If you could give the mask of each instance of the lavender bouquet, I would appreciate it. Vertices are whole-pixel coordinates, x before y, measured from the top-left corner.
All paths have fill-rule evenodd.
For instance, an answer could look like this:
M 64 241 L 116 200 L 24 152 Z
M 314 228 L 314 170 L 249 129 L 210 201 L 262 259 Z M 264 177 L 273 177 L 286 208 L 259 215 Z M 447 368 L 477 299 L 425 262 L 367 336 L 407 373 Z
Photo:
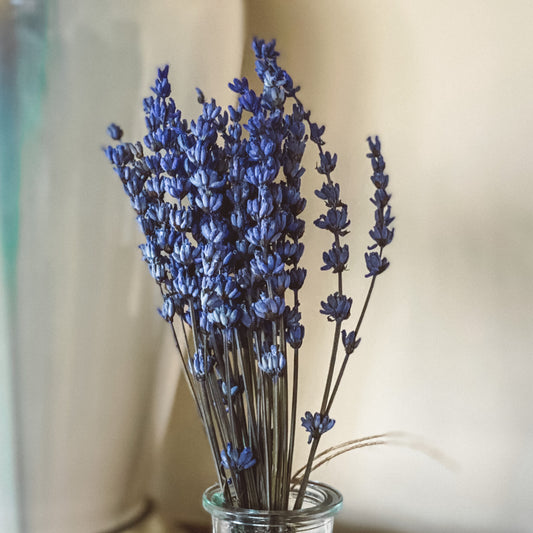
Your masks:
M 237 105 L 224 110 L 197 90 L 202 112 L 196 121 L 186 122 L 172 98 L 167 66 L 159 70 L 152 95 L 143 101 L 147 130 L 143 143 L 120 143 L 105 150 L 127 193 L 147 242 L 140 245 L 144 259 L 162 294 L 161 315 L 170 325 L 189 385 L 205 428 L 225 505 L 254 509 L 289 510 L 291 486 L 298 490 L 293 509 L 300 509 L 312 469 L 317 465 L 317 451 L 322 435 L 336 424 L 330 413 L 348 361 L 360 342 L 358 335 L 377 277 L 390 266 L 382 251 L 393 239 L 387 177 L 379 139 L 368 139 L 373 173 L 375 220 L 369 235 L 373 241 L 365 255 L 369 287 L 358 318 L 345 327 L 352 310 L 352 298 L 344 293 L 343 276 L 349 257 L 349 246 L 343 243 L 350 223 L 346 204 L 341 201 L 339 185 L 331 179 L 338 157 L 324 150 L 324 127 L 316 124 L 298 97 L 299 88 L 278 64 L 275 43 L 254 39 L 256 72 L 263 85 L 261 94 L 254 93 L 245 77 L 228 84 L 237 95 Z M 308 141 L 317 147 L 319 162 L 316 170 L 324 181 L 315 193 L 327 209 L 313 224 L 332 235 L 331 248 L 323 253 L 323 268 L 336 276 L 336 290 L 321 303 L 320 311 L 332 324 L 332 350 L 319 411 L 298 416 L 299 355 L 304 336 L 299 299 L 307 274 L 301 263 L 305 223 L 301 216 L 307 203 L 299 190 L 305 170 L 300 164 Z M 296 427 L 300 424 L 308 433 L 309 456 L 305 467 L 295 473 L 293 466 Z M 107 129 L 112 138 L 120 142 L 123 131 L 114 123 Z

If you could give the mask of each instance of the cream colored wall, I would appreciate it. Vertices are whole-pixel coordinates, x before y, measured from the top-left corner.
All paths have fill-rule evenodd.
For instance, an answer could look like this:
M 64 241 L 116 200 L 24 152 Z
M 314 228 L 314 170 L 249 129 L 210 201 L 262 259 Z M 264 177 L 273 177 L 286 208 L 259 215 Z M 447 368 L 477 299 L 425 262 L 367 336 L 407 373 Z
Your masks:
M 352 267 L 345 282 L 360 306 L 365 286 L 362 258 L 372 220 L 368 163 L 364 141 L 367 135 L 380 133 L 390 174 L 397 235 L 387 254 L 393 266 L 379 281 L 362 333 L 363 339 L 332 412 L 338 424 L 323 440 L 326 446 L 352 438 L 393 430 L 409 431 L 446 454 L 457 467 L 451 469 L 411 448 L 391 446 L 362 450 L 340 457 L 315 475 L 341 489 L 347 499 L 340 523 L 389 526 L 408 532 L 476 531 L 491 532 L 529 532 L 532 523 L 533 425 L 531 379 L 533 373 L 531 312 L 533 257 L 531 246 L 533 188 L 529 160 L 533 121 L 533 37 L 530 30 L 533 3 L 525 1 L 347 1 L 247 2 L 247 34 L 277 39 L 283 64 L 303 88 L 301 95 L 317 120 L 326 123 L 328 148 L 339 153 L 338 177 L 350 208 Z M 305 257 L 310 267 L 309 285 L 314 288 L 305 298 L 307 336 L 303 356 L 305 396 L 300 409 L 316 410 L 319 402 L 313 395 L 319 374 L 324 372 L 332 331 L 317 311 L 320 302 L 333 288 L 330 277 L 318 271 L 327 239 L 310 228 Z M 311 198 L 318 178 L 309 171 L 305 187 L 316 215 L 321 206 Z M 189 481 L 174 482 L 177 515 Z M 207 472 L 201 482 L 195 473 L 194 488 L 208 482 L 211 469 L 205 456 Z M 178 473 L 181 450 L 174 448 L 174 467 Z M 306 167 L 312 171 L 315 157 L 309 156 Z M 170 432 L 181 441 L 177 424 Z M 197 458 L 195 472 L 205 460 Z

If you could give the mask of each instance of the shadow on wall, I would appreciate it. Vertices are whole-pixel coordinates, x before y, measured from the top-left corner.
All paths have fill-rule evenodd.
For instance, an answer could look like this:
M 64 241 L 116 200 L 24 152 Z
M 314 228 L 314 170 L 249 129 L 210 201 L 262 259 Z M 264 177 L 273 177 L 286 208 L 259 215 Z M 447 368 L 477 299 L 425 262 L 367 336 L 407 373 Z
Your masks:
M 209 516 L 202 508 L 202 494 L 206 488 L 216 482 L 216 475 L 208 442 L 195 405 L 185 379 L 181 374 L 179 381 L 157 469 L 155 484 L 156 497 L 162 515 L 167 523 L 208 524 L 210 520 Z

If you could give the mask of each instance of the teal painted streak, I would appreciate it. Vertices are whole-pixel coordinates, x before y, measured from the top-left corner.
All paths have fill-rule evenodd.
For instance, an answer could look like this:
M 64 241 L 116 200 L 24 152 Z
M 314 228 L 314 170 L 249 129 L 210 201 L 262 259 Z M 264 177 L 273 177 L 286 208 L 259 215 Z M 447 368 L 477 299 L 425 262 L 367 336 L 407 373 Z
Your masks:
M 41 104 L 45 86 L 46 50 L 46 2 L 35 2 L 30 9 L 23 3 L 16 7 L 3 8 L 0 14 L 0 531 L 18 533 L 24 529 L 19 488 L 21 467 L 16 444 L 19 438 L 17 430 L 18 403 L 16 397 L 17 369 L 15 336 L 17 329 L 15 309 L 23 303 L 17 301 L 17 264 L 20 224 L 20 210 L 21 162 L 26 142 L 40 125 L 41 113 Z
M 10 14 L 4 9 L 2 13 L 4 17 L 0 22 L 0 201 L 0 393 L 0 530 L 19 532 L 21 523 L 16 462 L 16 445 L 15 408 L 13 384 L 13 358 L 14 352 L 13 325 L 16 296 L 16 258 L 18 241 L 19 183 L 20 169 L 18 143 L 18 124 L 16 120 L 16 83 L 15 70 L 16 60 L 14 51 L 16 42 L 14 27 Z
M 0 24 L 0 46 L 2 55 L 0 62 L 0 223 L 2 259 L 5 263 L 4 274 L 9 293 L 13 298 L 16 291 L 16 266 L 18 247 L 19 228 L 21 161 L 24 156 L 31 155 L 23 153 L 27 138 L 31 137 L 41 124 L 41 107 L 46 78 L 46 57 L 47 47 L 46 34 L 47 6 L 52 2 L 36 2 L 30 11 L 21 1 L 20 8 L 9 8 L 9 15 Z
M 15 271 L 18 235 L 19 187 L 20 165 L 18 144 L 19 132 L 19 126 L 16 116 L 17 103 L 15 64 L 15 58 L 11 57 L 10 52 L 13 53 L 16 43 L 14 28 L 10 25 L 8 20 L 4 20 L 0 27 L 1 35 L 0 45 L 3 51 L 0 64 L 0 209 L 0 240 L 2 255 L 2 260 L 4 264 L 2 281 L 6 283 L 8 295 L 11 294 L 10 300 L 12 300 L 15 286 Z
M 12 379 L 13 372 L 11 356 L 10 322 L 8 300 L 5 283 L 0 283 L 0 531 L 18 533 L 20 524 L 19 505 L 17 486 L 17 480 L 15 438 L 14 432 L 15 426 L 13 403 L 14 393 Z M 2 267 L 5 262 L 0 262 L 0 275 L 5 279 L 5 274 Z

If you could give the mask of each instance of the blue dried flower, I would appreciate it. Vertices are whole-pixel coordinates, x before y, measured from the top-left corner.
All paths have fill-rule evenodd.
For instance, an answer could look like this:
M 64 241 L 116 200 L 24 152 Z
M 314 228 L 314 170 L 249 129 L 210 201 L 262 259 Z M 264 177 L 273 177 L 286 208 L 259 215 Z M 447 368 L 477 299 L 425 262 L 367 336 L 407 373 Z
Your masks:
M 344 330 L 342 330 L 342 339 L 343 345 L 345 349 L 346 355 L 351 355 L 354 351 L 359 345 L 361 341 L 360 338 L 356 340 L 356 335 L 355 331 L 351 331 L 348 333 Z
M 158 77 L 155 82 L 155 87 L 152 88 L 153 92 L 160 98 L 166 98 L 170 95 L 171 89 L 170 85 L 167 78 L 168 74 L 169 66 L 167 65 L 162 69 L 158 69 Z
M 256 460 L 253 456 L 252 450 L 246 446 L 240 453 L 237 449 L 234 449 L 231 443 L 228 443 L 226 449 L 221 451 L 221 463 L 223 467 L 237 473 L 250 468 L 256 464 Z
M 279 56 L 279 52 L 275 51 L 276 40 L 271 40 L 268 44 L 265 40 L 254 37 L 252 43 L 252 47 L 257 58 L 273 61 Z
M 197 95 L 197 99 L 198 103 L 203 104 L 205 103 L 205 97 L 203 92 L 198 88 L 196 88 Z
M 226 329 L 235 326 L 240 317 L 240 309 L 227 304 L 224 304 L 218 307 L 217 307 L 208 313 L 208 318 L 209 322 L 222 328 L 222 329 Z
M 366 263 L 369 273 L 364 276 L 367 277 L 376 276 L 384 272 L 388 268 L 389 264 L 388 259 L 380 257 L 379 253 L 375 252 L 365 253 L 365 257 Z
M 175 305 L 173 299 L 170 297 L 166 297 L 162 309 L 157 309 L 161 317 L 168 322 L 172 322 L 175 312 Z
M 308 410 L 301 419 L 302 425 L 310 434 L 308 440 L 309 445 L 313 439 L 318 438 L 323 434 L 331 429 L 335 425 L 335 420 L 329 418 L 328 415 L 322 415 L 317 412 L 313 415 Z
M 107 132 L 110 137 L 114 140 L 119 140 L 123 137 L 123 132 L 121 128 L 117 125 L 113 123 L 107 128 Z
M 287 265 L 296 265 L 300 260 L 302 256 L 304 251 L 304 247 L 303 243 L 284 241 L 286 242 L 277 242 L 277 251 L 281 258 L 283 262 Z
M 324 183 L 321 189 L 315 191 L 315 195 L 319 198 L 325 201 L 327 207 L 333 208 L 342 206 L 343 205 L 340 199 L 340 187 L 338 183 Z
M 166 271 L 164 266 L 165 260 L 164 256 L 162 256 L 160 247 L 152 240 L 148 240 L 146 244 L 142 244 L 138 247 L 141 249 L 145 262 L 149 265 L 149 269 L 152 276 L 159 284 L 166 278 Z
M 345 230 L 349 226 L 350 222 L 347 218 L 348 214 L 346 205 L 335 208 L 330 208 L 325 215 L 321 214 L 319 218 L 314 222 L 316 226 L 322 229 L 326 229 L 336 235 L 344 236 L 349 232 Z
M 344 245 L 339 247 L 335 242 L 332 247 L 328 252 L 324 252 L 323 255 L 324 266 L 321 267 L 321 270 L 327 270 L 332 269 L 332 272 L 337 273 L 344 271 L 349 258 L 349 249 L 348 245 Z
M 133 161 L 134 155 L 130 147 L 126 144 L 122 144 L 115 147 L 108 146 L 105 150 L 105 154 L 111 162 L 111 163 L 119 167 L 124 166 Z
M 276 253 L 273 253 L 267 256 L 266 260 L 262 260 L 260 253 L 258 252 L 255 257 L 250 263 L 250 267 L 253 274 L 259 277 L 264 277 L 266 278 L 283 272 L 285 265 L 280 255 Z
M 261 102 L 259 98 L 252 89 L 244 93 L 240 96 L 238 100 L 243 109 L 251 113 L 255 114 L 259 112 L 261 107 Z
M 304 283 L 308 271 L 304 268 L 299 267 L 297 268 L 293 268 L 290 272 L 291 281 L 290 285 L 290 289 L 294 291 L 301 289 Z
M 272 218 L 267 218 L 261 219 L 257 225 L 247 230 L 244 237 L 252 244 L 259 247 L 264 248 L 273 242 L 277 241 L 285 227 L 286 223 L 286 213 L 280 213 Z
M 270 276 L 269 280 L 272 290 L 274 294 L 279 296 L 283 296 L 286 291 L 290 287 L 291 279 L 289 272 L 283 270 L 283 272 Z
M 229 83 L 228 86 L 231 90 L 239 94 L 243 94 L 247 92 L 248 90 L 248 81 L 244 76 L 241 80 L 236 78 L 234 79 L 233 83 Z
M 258 317 L 267 320 L 272 320 L 281 317 L 285 309 L 285 301 L 283 297 L 279 296 L 275 296 L 271 298 L 264 294 L 261 294 L 260 299 L 252 304 L 252 309 Z
M 321 138 L 325 130 L 325 126 L 323 126 L 319 127 L 316 123 L 311 123 L 310 126 L 310 135 L 311 141 L 320 146 L 324 144 L 324 142 Z
M 287 333 L 286 338 L 288 343 L 293 349 L 297 349 L 301 347 L 305 333 L 305 329 L 303 325 L 295 325 L 290 327 Z
M 275 345 L 271 345 L 269 350 L 263 350 L 260 361 L 258 363 L 258 367 L 265 373 L 271 376 L 274 381 L 280 376 L 282 375 L 286 366 L 286 359 L 281 351 Z
M 380 224 L 376 224 L 373 229 L 369 233 L 370 237 L 375 241 L 375 244 L 368 247 L 369 250 L 372 250 L 379 246 L 381 249 L 391 243 L 394 235 L 394 229 L 390 230 L 384 225 Z
M 222 398 L 225 405 L 227 404 L 228 389 L 224 380 L 220 379 L 218 382 L 220 386 L 220 389 L 222 393 Z M 232 379 L 231 386 L 229 392 L 230 396 L 233 397 L 237 394 L 242 392 L 242 387 L 241 383 L 235 384 Z
M 213 367 L 214 363 L 214 358 L 210 356 L 205 357 L 202 349 L 200 348 L 188 362 L 190 371 L 196 380 L 200 381 L 204 381 L 209 373 Z
M 332 155 L 327 151 L 324 153 L 320 153 L 320 164 L 317 168 L 317 173 L 328 175 L 333 172 L 336 167 L 337 159 L 337 154 Z
M 172 290 L 183 298 L 194 298 L 198 297 L 200 290 L 197 275 L 191 274 L 181 268 L 173 274 L 171 281 Z
M 347 297 L 346 295 L 342 295 L 337 292 L 328 296 L 326 302 L 321 302 L 322 310 L 321 308 L 320 313 L 327 315 L 328 321 L 342 321 L 349 318 L 352 304 L 352 298 Z

